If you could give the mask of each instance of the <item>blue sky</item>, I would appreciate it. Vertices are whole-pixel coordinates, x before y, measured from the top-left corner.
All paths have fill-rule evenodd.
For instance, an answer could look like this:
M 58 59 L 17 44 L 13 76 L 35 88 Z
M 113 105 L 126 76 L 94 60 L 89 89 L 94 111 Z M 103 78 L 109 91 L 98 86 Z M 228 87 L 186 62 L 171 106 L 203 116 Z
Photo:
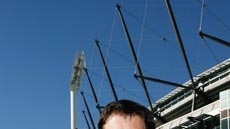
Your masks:
M 148 104 L 143 89 L 138 81 L 133 78 L 135 67 L 119 17 L 115 8 L 116 3 L 120 3 L 129 31 L 143 71 L 144 75 L 174 82 L 183 83 L 190 80 L 176 40 L 170 21 L 165 4 L 163 0 L 130 0 L 126 1 L 118 0 L 101 0 L 99 1 L 89 0 L 0 0 L 0 7 L 0 97 L 1 108 L 0 113 L 0 129 L 70 129 L 69 83 L 72 70 L 73 62 L 76 52 L 84 50 L 86 57 L 86 65 L 100 103 L 103 107 L 107 103 L 114 100 L 108 82 L 104 73 L 102 63 L 98 51 L 94 42 L 96 38 L 101 42 L 101 47 L 106 60 L 119 100 L 124 98 L 134 100 L 148 107 Z M 199 37 L 198 33 L 200 22 L 201 6 L 199 0 L 175 0 L 171 2 L 186 51 L 192 72 L 194 76 L 215 65 L 229 58 L 230 53 L 229 48 L 207 39 L 204 41 Z M 206 1 L 206 7 L 203 15 L 202 30 L 207 33 L 229 41 L 230 19 L 227 12 L 230 11 L 228 5 L 230 4 L 228 0 L 221 0 L 219 1 Z M 95 103 L 86 76 L 84 76 L 79 90 L 84 92 L 96 126 L 99 114 L 95 107 Z M 147 82 L 147 86 L 151 95 L 151 100 L 153 103 L 158 99 L 174 89 L 172 87 L 152 82 Z M 82 115 L 81 111 L 86 109 L 83 103 L 81 96 L 78 91 L 77 96 L 77 124 L 80 129 L 87 129 L 85 120 Z

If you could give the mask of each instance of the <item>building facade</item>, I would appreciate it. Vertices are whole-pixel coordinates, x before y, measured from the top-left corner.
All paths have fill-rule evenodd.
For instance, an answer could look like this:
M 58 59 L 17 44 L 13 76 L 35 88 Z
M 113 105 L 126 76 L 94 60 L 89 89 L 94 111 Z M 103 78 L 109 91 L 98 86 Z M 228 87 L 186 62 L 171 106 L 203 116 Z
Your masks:
M 192 84 L 191 80 L 190 80 L 182 85 L 189 88 L 185 88 L 179 87 L 160 99 L 156 103 L 152 105 L 154 110 L 152 111 L 167 122 L 162 122 L 156 119 L 155 122 L 158 129 L 230 129 L 230 59 L 228 59 L 223 62 L 209 69 L 193 78 L 196 85 L 194 89 Z
M 220 94 L 220 125 L 221 129 L 230 129 L 230 90 L 225 90 L 227 91 L 222 91 Z

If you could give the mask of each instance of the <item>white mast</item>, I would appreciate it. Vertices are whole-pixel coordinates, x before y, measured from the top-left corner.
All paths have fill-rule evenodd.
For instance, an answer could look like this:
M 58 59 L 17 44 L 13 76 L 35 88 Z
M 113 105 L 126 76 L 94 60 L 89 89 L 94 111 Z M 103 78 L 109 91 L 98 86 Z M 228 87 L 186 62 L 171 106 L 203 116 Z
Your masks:
M 81 79 L 82 81 L 83 70 L 85 66 L 85 56 L 83 50 L 82 53 L 78 55 L 77 55 L 76 59 L 74 63 L 73 71 L 72 72 L 70 86 L 70 118 L 71 116 L 70 123 L 71 124 L 70 126 L 71 128 L 69 129 L 76 129 L 76 121 L 75 104 L 75 94 L 79 88 L 80 87 Z

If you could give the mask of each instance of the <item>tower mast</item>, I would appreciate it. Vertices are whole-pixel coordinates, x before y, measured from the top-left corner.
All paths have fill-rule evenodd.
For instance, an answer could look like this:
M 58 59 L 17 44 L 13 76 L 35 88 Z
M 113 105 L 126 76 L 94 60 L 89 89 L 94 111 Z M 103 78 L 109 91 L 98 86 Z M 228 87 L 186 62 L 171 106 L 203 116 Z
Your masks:
M 70 129 L 76 129 L 76 115 L 75 111 L 76 106 L 75 101 L 75 94 L 77 91 L 79 89 L 82 78 L 83 73 L 83 69 L 85 65 L 85 56 L 83 51 L 81 54 L 77 55 L 76 60 L 75 60 L 73 69 L 71 77 L 70 88 Z

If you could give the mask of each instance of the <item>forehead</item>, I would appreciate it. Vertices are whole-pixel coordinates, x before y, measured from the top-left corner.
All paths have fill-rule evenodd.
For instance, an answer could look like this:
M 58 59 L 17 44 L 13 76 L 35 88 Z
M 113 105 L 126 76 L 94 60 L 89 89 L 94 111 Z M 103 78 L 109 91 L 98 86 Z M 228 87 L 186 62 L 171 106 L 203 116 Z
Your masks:
M 111 114 L 106 121 L 106 122 L 103 127 L 103 129 L 146 129 L 145 126 L 144 119 L 137 115 L 132 115 L 116 114 Z

